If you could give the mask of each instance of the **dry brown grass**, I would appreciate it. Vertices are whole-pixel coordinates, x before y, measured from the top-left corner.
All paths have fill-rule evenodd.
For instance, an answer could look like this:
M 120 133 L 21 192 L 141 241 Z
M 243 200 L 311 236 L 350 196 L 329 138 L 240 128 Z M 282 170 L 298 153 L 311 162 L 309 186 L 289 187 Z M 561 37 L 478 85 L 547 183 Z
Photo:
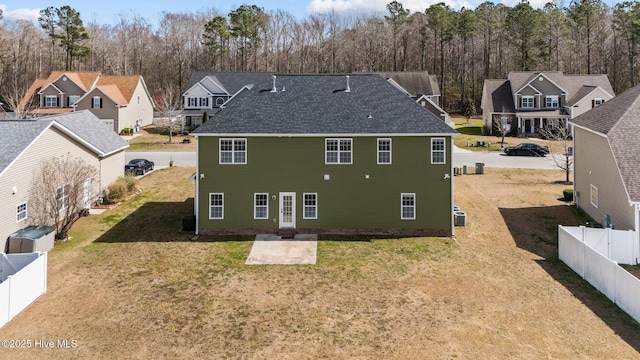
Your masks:
M 555 224 L 575 224 L 581 221 L 572 208 L 557 200 L 565 186 L 554 183 L 563 177 L 562 171 L 486 170 L 486 174 L 455 177 L 456 202 L 468 215 L 466 228 L 456 228 L 456 239 L 422 238 L 361 241 L 319 241 L 317 266 L 244 266 L 252 241 L 188 241 L 189 235 L 179 233 L 179 216 L 167 216 L 168 212 L 190 213 L 193 184 L 185 180 L 193 169 L 174 168 L 153 172 L 140 182 L 143 193 L 103 215 L 82 219 L 76 229 L 85 229 L 67 243 L 57 244 L 49 259 L 49 291 L 0 331 L 2 339 L 77 339 L 77 349 L 0 349 L 0 359 L 72 358 L 190 358 L 287 358 L 506 359 L 637 359 L 640 348 L 639 326 L 557 259 Z M 146 235 L 136 235 L 136 228 Z
M 138 136 L 129 140 L 130 146 L 127 150 L 134 151 L 150 151 L 154 150 L 159 151 L 195 151 L 197 139 L 193 136 L 189 135 L 182 135 L 172 136 L 172 140 L 169 144 L 169 136 L 160 134 L 164 130 L 155 126 L 148 126 L 142 129 L 141 129 Z M 186 138 L 190 139 L 191 143 L 181 143 Z

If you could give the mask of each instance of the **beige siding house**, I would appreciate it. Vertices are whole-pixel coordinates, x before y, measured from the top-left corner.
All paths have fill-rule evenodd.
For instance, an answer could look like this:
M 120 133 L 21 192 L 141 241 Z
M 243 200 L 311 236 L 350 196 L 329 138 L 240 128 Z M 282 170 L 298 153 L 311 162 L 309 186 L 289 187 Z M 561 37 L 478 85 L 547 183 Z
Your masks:
M 578 207 L 584 210 L 597 222 L 622 230 L 635 230 L 637 236 L 640 224 L 640 144 L 637 140 L 637 135 L 640 131 L 640 87 L 634 87 L 611 100 L 571 121 L 574 131 L 574 175 L 575 199 Z
M 81 158 L 99 171 L 99 177 L 88 185 L 87 204 L 88 206 L 96 200 L 107 186 L 123 173 L 124 159 L 124 149 L 129 145 L 89 111 L 80 111 L 72 113 L 47 117 L 34 120 L 0 120 L 0 252 L 4 252 L 7 238 L 10 234 L 28 225 L 39 225 L 30 223 L 29 212 L 29 193 L 33 177 L 38 171 L 41 162 L 51 157 L 71 155 Z
M 488 79 L 484 81 L 481 106 L 483 115 L 484 131 L 488 134 L 499 133 L 504 123 L 508 134 L 521 137 L 536 136 L 543 130 L 556 130 L 566 126 L 568 121 L 602 104 L 615 96 L 614 92 L 606 75 L 565 75 L 561 72 L 529 72 L 511 72 L 506 79 Z
M 101 120 L 111 126 L 115 132 L 120 132 L 127 127 L 137 131 L 140 127 L 152 124 L 154 104 L 143 79 L 140 75 L 128 76 L 105 76 L 95 72 L 52 72 L 48 79 L 36 79 L 19 105 L 24 109 L 37 116 L 65 113 L 82 110 L 89 110 Z

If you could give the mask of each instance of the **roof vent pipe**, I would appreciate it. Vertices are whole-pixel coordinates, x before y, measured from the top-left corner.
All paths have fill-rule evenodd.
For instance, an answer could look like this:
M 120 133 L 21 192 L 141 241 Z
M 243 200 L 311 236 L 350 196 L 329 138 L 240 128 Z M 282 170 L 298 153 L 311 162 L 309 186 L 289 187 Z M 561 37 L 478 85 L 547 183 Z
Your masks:
M 349 79 L 350 78 L 349 75 L 346 75 L 346 79 L 347 85 L 345 91 L 346 92 L 350 92 Z
M 274 74 L 272 77 L 273 80 L 273 84 L 271 92 L 277 92 L 276 85 L 276 77 Z

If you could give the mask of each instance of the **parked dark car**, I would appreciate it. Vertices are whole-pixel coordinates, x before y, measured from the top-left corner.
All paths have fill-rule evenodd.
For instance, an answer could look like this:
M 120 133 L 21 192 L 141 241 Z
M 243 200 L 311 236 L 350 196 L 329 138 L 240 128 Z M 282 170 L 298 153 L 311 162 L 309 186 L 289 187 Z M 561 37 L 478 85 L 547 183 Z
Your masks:
M 536 156 L 546 156 L 549 152 L 548 146 L 542 146 L 537 144 L 531 143 L 522 143 L 513 147 L 508 147 L 504 149 L 505 154 L 510 156 L 513 155 Z
M 125 173 L 132 173 L 136 174 L 143 175 L 148 171 L 154 170 L 154 162 L 144 159 L 132 159 L 125 167 Z

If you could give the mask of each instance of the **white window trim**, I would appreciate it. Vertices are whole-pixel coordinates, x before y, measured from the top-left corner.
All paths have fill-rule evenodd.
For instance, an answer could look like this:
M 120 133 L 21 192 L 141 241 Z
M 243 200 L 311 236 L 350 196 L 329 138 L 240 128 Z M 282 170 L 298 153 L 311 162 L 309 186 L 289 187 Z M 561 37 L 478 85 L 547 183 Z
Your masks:
M 92 108 L 96 109 L 101 108 L 101 97 L 99 96 L 93 96 L 92 101 Z
M 415 220 L 416 218 L 416 197 L 415 193 L 402 193 L 401 196 L 401 220 Z M 413 216 L 411 217 L 405 217 L 404 215 L 404 211 L 405 207 L 409 207 L 413 209 Z M 404 198 L 409 196 L 413 198 L 413 205 L 408 206 L 410 205 L 405 206 L 404 203 Z
M 187 97 L 187 107 L 190 108 L 196 108 L 197 106 L 198 101 L 196 97 Z
M 19 223 L 26 220 L 28 217 L 28 204 L 26 201 L 21 203 L 16 206 L 16 223 Z M 24 206 L 24 210 L 22 211 L 20 211 L 20 207 L 23 206 Z M 25 214 L 24 215 L 21 219 L 21 214 Z
M 446 164 L 447 162 L 446 155 L 447 157 L 446 150 L 446 139 L 444 138 L 431 138 L 430 146 L 431 152 L 430 151 L 431 159 L 431 164 Z M 437 141 L 442 141 L 443 143 L 443 149 L 441 150 L 434 150 L 434 142 Z M 442 153 L 443 157 L 443 158 L 442 162 L 434 162 L 434 154 L 436 154 L 437 153 Z
M 65 190 L 65 188 L 71 187 L 67 184 L 56 188 L 56 200 L 58 207 L 58 211 L 62 211 L 66 209 L 68 207 L 69 203 L 69 195 L 68 193 L 70 189 Z M 62 196 L 58 199 L 58 192 L 61 188 L 62 192 Z
M 269 194 L 267 193 L 254 193 L 254 219 L 256 220 L 260 220 L 269 219 Z M 258 205 L 257 203 L 259 194 L 265 196 L 266 201 L 266 205 Z M 257 217 L 257 212 L 258 208 L 262 208 L 266 209 L 264 217 Z
M 590 201 L 592 205 L 596 208 L 598 208 L 599 197 L 598 188 L 592 184 L 590 186 Z M 594 200 L 594 194 L 595 196 L 595 203 Z
M 44 107 L 47 108 L 53 108 L 57 107 L 57 96 L 53 95 L 45 95 L 44 100 Z M 50 104 L 50 101 L 53 101 L 53 104 Z
M 225 101 L 225 99 L 221 97 L 217 97 L 215 101 L 216 107 L 219 107 L 223 105 Z
M 209 98 L 207 97 L 200 97 L 198 100 L 199 107 L 202 108 L 209 108 Z
M 558 108 L 559 106 L 559 96 L 555 95 L 549 95 L 551 96 L 546 96 L 545 100 L 545 104 L 546 108 Z M 551 101 L 551 105 L 550 103 Z
M 209 219 L 212 220 L 223 220 L 224 218 L 224 193 L 209 193 Z M 211 200 L 213 195 L 220 195 L 221 197 L 221 205 L 215 205 L 211 205 Z M 216 207 L 220 207 L 221 209 L 221 216 L 219 217 L 212 217 L 212 209 L 214 206 Z
M 325 138 L 325 164 L 332 165 L 349 165 L 353 163 L 353 138 Z M 327 145 L 329 141 L 337 141 L 338 143 L 337 158 L 337 162 L 328 162 L 328 155 L 329 151 L 327 149 Z M 350 149 L 348 152 L 350 155 L 349 162 L 341 162 L 341 153 L 346 152 L 340 149 L 342 141 L 346 142 L 347 140 L 350 144 Z
M 377 164 L 384 164 L 382 165 L 392 164 L 392 139 L 390 138 L 378 138 L 377 141 Z M 389 143 L 389 150 L 380 150 L 380 142 L 382 141 L 388 141 Z M 387 153 L 388 151 L 389 157 L 389 161 L 387 162 L 381 162 L 380 159 L 380 155 L 383 153 Z
M 68 98 L 70 108 L 77 104 L 78 100 L 82 97 L 78 95 L 70 95 Z M 75 101 L 71 101 L 74 99 L 75 99 Z
M 604 99 L 602 98 L 594 98 L 594 108 L 599 106 L 603 104 L 604 103 Z
M 303 219 L 317 219 L 318 217 L 318 197 L 317 193 L 303 193 Z M 312 195 L 314 196 L 315 204 L 313 205 L 307 205 L 306 202 L 306 196 L 308 195 Z M 308 217 L 307 214 L 306 209 L 309 208 L 313 208 L 315 216 L 312 217 Z
M 534 96 L 526 95 L 528 96 L 522 96 L 522 104 L 521 108 L 526 109 L 531 109 L 535 108 L 535 101 Z M 531 102 L 531 106 L 525 106 L 525 99 L 529 100 L 530 98 Z
M 248 150 L 247 138 L 219 138 L 219 164 L 222 165 L 240 165 L 247 164 Z M 221 147 L 223 141 L 232 141 L 231 148 L 232 146 L 231 155 L 231 162 L 222 162 L 222 157 L 223 151 Z M 236 141 L 244 141 L 244 151 L 235 150 Z M 244 162 L 240 162 L 236 161 L 236 152 L 244 152 Z M 224 150 L 225 153 L 229 152 L 229 150 Z

